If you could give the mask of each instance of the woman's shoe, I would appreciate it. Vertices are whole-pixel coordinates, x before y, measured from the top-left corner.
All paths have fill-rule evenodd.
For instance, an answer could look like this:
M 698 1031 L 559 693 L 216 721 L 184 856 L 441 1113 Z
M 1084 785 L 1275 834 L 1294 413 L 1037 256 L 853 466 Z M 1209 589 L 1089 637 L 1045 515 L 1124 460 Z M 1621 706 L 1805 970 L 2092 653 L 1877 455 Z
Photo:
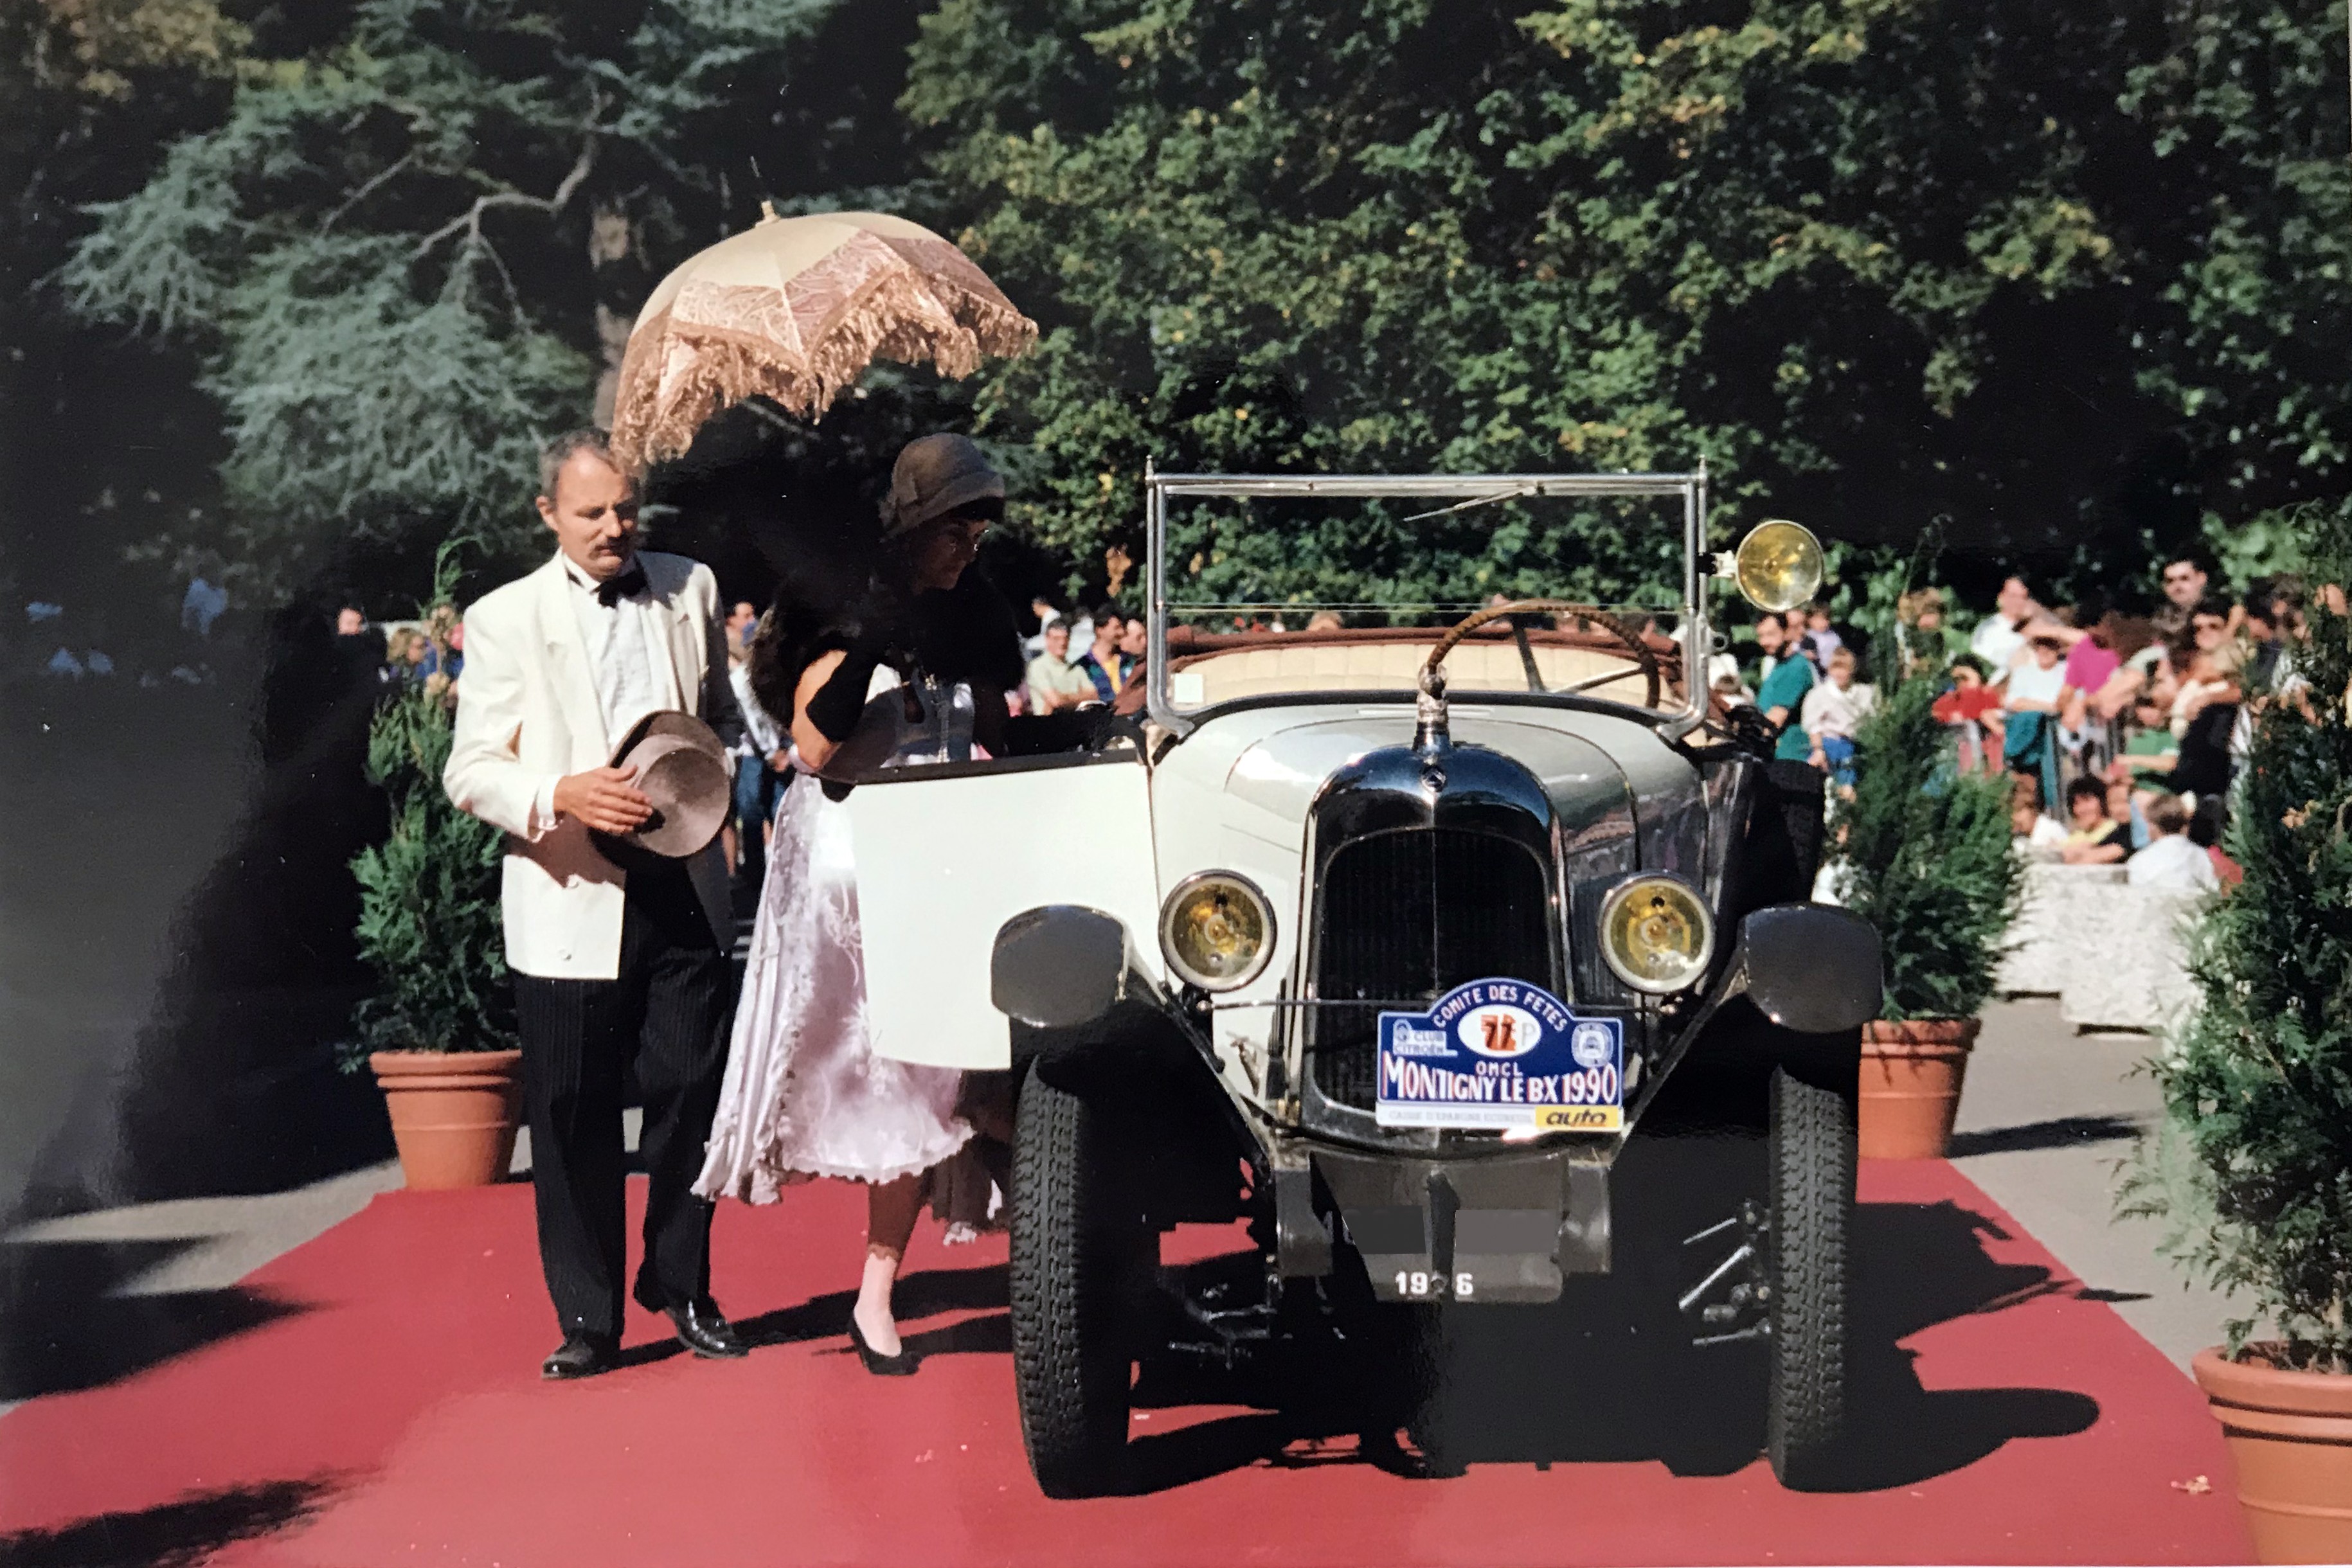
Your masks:
M 896 1355 L 885 1355 L 874 1350 L 865 1338 L 853 1314 L 849 1320 L 848 1333 L 851 1343 L 866 1369 L 870 1374 L 880 1376 L 910 1376 L 916 1371 L 918 1357 L 903 1349 Z

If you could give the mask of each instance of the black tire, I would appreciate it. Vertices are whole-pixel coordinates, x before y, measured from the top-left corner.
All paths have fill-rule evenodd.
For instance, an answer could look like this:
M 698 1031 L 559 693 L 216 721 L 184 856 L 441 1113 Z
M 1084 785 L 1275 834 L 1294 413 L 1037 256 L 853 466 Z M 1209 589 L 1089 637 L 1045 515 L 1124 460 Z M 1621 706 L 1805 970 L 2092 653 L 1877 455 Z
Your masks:
M 1023 1434 L 1033 1474 L 1048 1497 L 1075 1498 L 1117 1491 L 1123 1481 L 1134 1354 L 1130 1331 L 1137 1314 L 1126 1310 L 1141 1242 L 1151 1240 L 1129 1206 L 1123 1206 L 1106 1113 L 1085 1098 L 1052 1084 L 1033 1067 L 1019 1098 L 1011 1199 L 1010 1300 L 1013 1360 Z
M 1771 1251 L 1766 1448 L 1771 1468 L 1785 1487 L 1802 1491 L 1836 1486 L 1848 1423 L 1848 1252 L 1856 1172 L 1855 1113 L 1851 1100 L 1836 1092 L 1803 1082 L 1781 1068 L 1771 1074 L 1769 1141 Z

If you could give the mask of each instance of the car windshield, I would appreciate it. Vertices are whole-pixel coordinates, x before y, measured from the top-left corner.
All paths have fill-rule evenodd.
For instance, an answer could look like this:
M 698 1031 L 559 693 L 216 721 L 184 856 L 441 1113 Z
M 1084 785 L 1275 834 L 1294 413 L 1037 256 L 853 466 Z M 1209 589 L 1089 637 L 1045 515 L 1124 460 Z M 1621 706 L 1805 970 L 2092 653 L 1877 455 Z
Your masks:
M 1179 719 L 1234 702 L 1337 693 L 1411 695 L 1436 639 L 1465 618 L 1507 601 L 1564 601 L 1600 613 L 1546 611 L 1511 615 L 1470 636 L 1446 661 L 1449 685 L 1455 694 L 1575 695 L 1665 711 L 1685 706 L 1675 655 L 1688 635 L 1705 480 L 1701 475 L 1321 479 L 1161 476 L 1150 488 L 1152 645 L 1166 652 L 1150 674 L 1154 714 Z

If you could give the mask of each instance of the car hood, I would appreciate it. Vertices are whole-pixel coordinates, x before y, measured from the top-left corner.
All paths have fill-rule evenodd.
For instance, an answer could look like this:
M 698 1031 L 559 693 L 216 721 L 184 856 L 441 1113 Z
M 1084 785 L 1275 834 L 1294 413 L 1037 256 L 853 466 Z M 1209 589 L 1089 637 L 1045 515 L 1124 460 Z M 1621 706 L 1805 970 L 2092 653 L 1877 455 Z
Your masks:
M 1288 822 L 1303 823 L 1314 798 L 1332 773 L 1374 749 L 1410 743 L 1413 727 L 1413 710 L 1405 704 L 1373 707 L 1259 710 L 1220 716 L 1171 750 L 1160 766 Z M 1454 742 L 1486 747 L 1513 758 L 1538 778 L 1570 834 L 1599 819 L 1624 812 L 1640 798 L 1666 792 L 1692 779 L 1690 766 L 1645 725 L 1599 713 L 1539 707 L 1457 705 L 1451 715 Z

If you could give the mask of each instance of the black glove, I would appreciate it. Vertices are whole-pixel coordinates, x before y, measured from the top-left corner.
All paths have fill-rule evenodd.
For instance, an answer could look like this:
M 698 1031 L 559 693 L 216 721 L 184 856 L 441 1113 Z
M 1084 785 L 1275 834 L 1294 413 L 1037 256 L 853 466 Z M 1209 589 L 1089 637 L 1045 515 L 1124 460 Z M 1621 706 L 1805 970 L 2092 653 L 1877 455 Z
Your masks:
M 869 622 L 845 651 L 844 659 L 819 691 L 808 700 L 803 711 L 813 727 L 836 744 L 850 738 L 864 710 L 873 675 L 892 647 L 895 629 L 887 623 Z

